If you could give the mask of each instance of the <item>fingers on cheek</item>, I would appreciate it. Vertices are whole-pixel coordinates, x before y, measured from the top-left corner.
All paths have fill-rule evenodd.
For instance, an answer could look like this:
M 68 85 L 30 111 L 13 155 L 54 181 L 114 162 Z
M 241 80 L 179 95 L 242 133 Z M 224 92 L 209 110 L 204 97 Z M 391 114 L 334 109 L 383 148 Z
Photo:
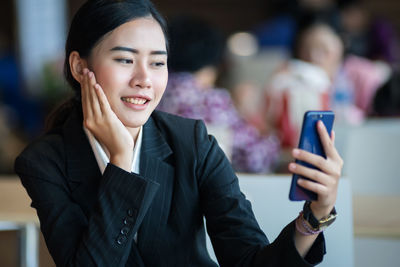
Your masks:
M 96 82 L 95 76 L 93 72 L 90 72 L 89 75 L 89 81 L 91 86 L 93 86 L 97 83 Z
M 104 101 L 104 93 L 101 88 L 99 84 L 95 84 L 94 88 L 97 96 L 99 100 L 99 101 L 101 105 Z

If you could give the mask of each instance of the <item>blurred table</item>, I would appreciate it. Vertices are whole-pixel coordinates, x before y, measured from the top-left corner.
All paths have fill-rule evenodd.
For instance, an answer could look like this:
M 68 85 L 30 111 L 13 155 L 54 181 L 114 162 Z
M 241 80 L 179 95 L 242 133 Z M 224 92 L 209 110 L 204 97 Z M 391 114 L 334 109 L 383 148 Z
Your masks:
M 332 229 L 327 235 L 332 234 L 331 240 L 335 238 L 336 232 L 334 229 L 340 226 L 341 220 L 347 218 L 343 223 L 343 227 L 348 227 L 347 224 L 351 223 L 351 213 L 346 204 L 353 202 L 353 212 L 354 232 L 355 236 L 383 237 L 400 238 L 400 213 L 398 208 L 400 205 L 400 196 L 373 196 L 369 195 L 365 196 L 353 196 L 353 200 L 351 200 L 350 193 L 350 187 L 348 179 L 343 179 L 341 183 L 338 201 L 337 205 L 340 206 L 341 213 L 341 217 Z M 39 267 L 39 261 L 38 256 L 39 250 L 39 223 L 36 212 L 30 205 L 31 201 L 20 181 L 16 176 L 0 176 L 0 230 L 17 230 L 20 235 L 20 266 L 29 267 Z M 284 209 L 293 209 L 288 216 L 293 216 L 301 207 L 302 203 L 291 203 L 286 199 L 291 177 L 287 175 L 269 175 L 263 176 L 239 174 L 242 189 L 248 193 L 249 199 L 254 198 L 253 208 L 258 209 L 266 209 L 270 202 L 257 199 L 277 194 L 273 199 L 282 198 L 282 200 L 271 202 L 285 203 L 289 205 Z M 277 224 L 276 234 L 280 229 L 283 223 L 289 221 L 290 217 L 281 216 L 283 221 Z M 253 193 L 260 190 L 260 196 Z M 345 210 L 349 210 L 347 214 L 343 214 Z M 343 235 L 343 228 L 339 231 Z M 258 218 L 262 224 L 262 218 Z M 345 189 L 346 194 L 343 194 Z
M 372 195 L 357 195 L 353 197 L 354 230 L 355 236 L 371 237 L 400 238 L 400 213 L 399 209 L 400 205 L 400 196 L 396 195 L 392 196 Z
M 21 267 L 39 267 L 39 221 L 35 210 L 30 207 L 31 200 L 22 185 L 19 179 L 15 176 L 0 176 L 0 231 L 15 230 L 19 232 L 20 242 L 19 252 L 20 257 L 19 261 Z

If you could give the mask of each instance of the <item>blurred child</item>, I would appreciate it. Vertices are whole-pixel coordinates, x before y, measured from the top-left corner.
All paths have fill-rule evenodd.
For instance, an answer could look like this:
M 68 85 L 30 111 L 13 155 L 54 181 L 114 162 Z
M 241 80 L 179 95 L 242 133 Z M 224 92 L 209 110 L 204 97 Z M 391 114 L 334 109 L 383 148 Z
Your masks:
M 225 153 L 231 154 L 232 165 L 236 171 L 259 173 L 270 172 L 278 156 L 279 148 L 278 139 L 272 135 L 261 136 L 258 130 L 243 120 L 235 108 L 227 90 L 215 88 L 215 83 L 218 73 L 218 66 L 222 57 L 224 45 L 221 35 L 213 28 L 201 20 L 185 17 L 181 17 L 171 21 L 169 28 L 171 43 L 168 61 L 170 72 L 168 84 L 164 96 L 157 109 L 190 118 L 195 118 L 204 120 L 211 132 L 217 128 L 219 133 L 223 132 L 221 137 L 216 139 L 225 146 Z M 231 140 L 226 142 L 229 136 Z

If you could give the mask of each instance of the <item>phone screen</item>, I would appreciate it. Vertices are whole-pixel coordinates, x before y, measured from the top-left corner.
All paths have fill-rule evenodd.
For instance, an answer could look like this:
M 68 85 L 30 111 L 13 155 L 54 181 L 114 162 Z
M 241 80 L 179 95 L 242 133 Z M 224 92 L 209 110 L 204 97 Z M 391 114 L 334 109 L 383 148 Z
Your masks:
M 330 134 L 332 130 L 334 119 L 334 113 L 331 111 L 307 111 L 304 115 L 301 133 L 298 148 L 308 151 L 312 153 L 320 155 L 326 157 L 324 150 L 317 131 L 317 123 L 320 119 L 322 121 L 327 129 L 328 133 Z M 297 179 L 302 178 L 309 179 L 293 173 L 292 179 L 291 186 L 289 194 L 289 199 L 294 201 L 307 200 L 317 200 L 317 194 L 303 188 L 297 184 Z M 318 169 L 312 165 L 302 161 L 297 160 L 295 162 L 311 168 Z

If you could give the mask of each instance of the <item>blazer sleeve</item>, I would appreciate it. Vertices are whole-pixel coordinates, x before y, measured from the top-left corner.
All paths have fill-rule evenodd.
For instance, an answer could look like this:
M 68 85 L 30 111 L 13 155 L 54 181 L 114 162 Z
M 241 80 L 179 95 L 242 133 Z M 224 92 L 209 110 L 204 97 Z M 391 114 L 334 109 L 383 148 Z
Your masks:
M 81 207 L 71 197 L 71 193 L 60 165 L 49 150 L 45 152 L 34 150 L 34 153 L 24 153 L 17 158 L 15 164 L 15 169 L 32 200 L 31 206 L 36 209 L 40 222 L 40 226 L 46 241 L 47 246 L 57 266 L 125 266 L 128 260 L 137 262 L 139 266 L 143 266 L 139 254 L 135 254 L 136 245 L 133 240 L 143 216 L 144 207 L 159 186 L 157 184 L 133 173 L 129 173 L 109 163 L 100 181 L 96 199 L 94 205 L 94 210 L 87 216 Z
M 258 224 L 252 211 L 251 204 L 240 191 L 238 179 L 225 156 L 213 136 L 208 136 L 203 122 L 198 122 L 196 132 L 196 145 L 198 156 L 197 176 L 199 180 L 202 208 L 206 218 L 207 230 L 220 266 L 312 266 L 322 261 L 325 250 L 325 240 L 321 233 L 304 259 L 301 257 L 296 248 L 294 242 L 295 225 L 293 221 L 286 226 L 274 242 L 270 243 Z

